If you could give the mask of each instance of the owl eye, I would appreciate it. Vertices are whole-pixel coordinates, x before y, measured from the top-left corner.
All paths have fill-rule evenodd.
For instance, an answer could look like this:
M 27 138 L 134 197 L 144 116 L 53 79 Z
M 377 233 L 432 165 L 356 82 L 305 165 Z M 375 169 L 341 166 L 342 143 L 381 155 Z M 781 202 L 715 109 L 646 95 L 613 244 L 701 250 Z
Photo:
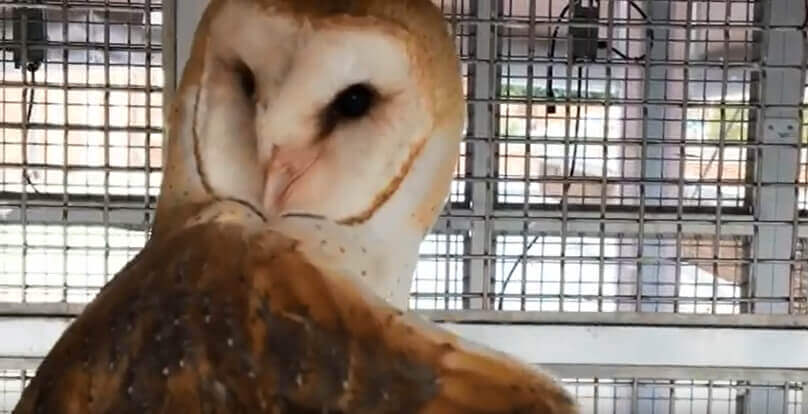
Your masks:
M 256 90 L 256 82 L 254 74 L 246 64 L 240 61 L 235 68 L 237 78 L 242 90 L 247 97 L 251 99 L 255 98 Z
M 327 136 L 343 121 L 349 121 L 361 118 L 369 113 L 378 99 L 378 93 L 372 86 L 365 84 L 353 84 L 337 94 L 324 110 L 321 114 L 321 128 L 319 136 L 323 138 Z
M 375 91 L 368 86 L 363 84 L 354 84 L 345 89 L 337 95 L 332 104 L 332 110 L 342 118 L 353 119 L 359 118 L 367 114 L 373 105 L 375 97 Z

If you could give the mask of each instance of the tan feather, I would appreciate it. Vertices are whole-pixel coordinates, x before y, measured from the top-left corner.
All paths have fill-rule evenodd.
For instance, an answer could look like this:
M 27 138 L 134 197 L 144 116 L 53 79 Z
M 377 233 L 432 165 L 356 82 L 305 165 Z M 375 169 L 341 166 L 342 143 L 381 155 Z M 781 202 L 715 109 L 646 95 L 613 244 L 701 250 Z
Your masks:
M 576 409 L 566 393 L 550 378 L 502 354 L 470 345 L 412 314 L 400 312 L 370 293 L 352 278 L 318 271 L 296 250 L 297 242 L 271 230 L 251 236 L 244 227 L 230 223 L 212 223 L 196 225 L 145 251 L 105 289 L 59 340 L 24 393 L 14 413 L 109 413 L 161 412 L 206 413 L 306 412 L 359 413 L 574 413 Z

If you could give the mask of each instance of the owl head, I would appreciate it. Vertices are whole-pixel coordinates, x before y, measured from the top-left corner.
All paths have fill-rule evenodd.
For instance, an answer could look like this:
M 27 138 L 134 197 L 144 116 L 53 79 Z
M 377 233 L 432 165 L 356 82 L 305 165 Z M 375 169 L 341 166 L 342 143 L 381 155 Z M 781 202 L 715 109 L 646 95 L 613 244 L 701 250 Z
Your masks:
M 157 238 L 213 200 L 230 200 L 244 204 L 265 217 L 310 217 L 328 221 L 356 233 L 372 235 L 377 255 L 387 257 L 398 284 L 406 297 L 420 242 L 433 225 L 447 197 L 456 164 L 465 115 L 459 60 L 447 25 L 439 9 L 428 0 L 212 0 L 197 29 L 190 57 L 168 116 L 165 167 L 153 236 Z

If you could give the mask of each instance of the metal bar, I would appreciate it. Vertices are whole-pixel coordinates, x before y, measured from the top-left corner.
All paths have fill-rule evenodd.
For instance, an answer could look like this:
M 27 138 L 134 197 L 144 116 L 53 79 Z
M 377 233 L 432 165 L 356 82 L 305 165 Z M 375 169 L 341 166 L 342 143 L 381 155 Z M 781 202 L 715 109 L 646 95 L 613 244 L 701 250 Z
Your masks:
M 496 109 L 487 101 L 493 98 L 498 90 L 495 86 L 498 81 L 495 67 L 491 62 L 497 54 L 497 28 L 489 24 L 482 23 L 476 27 L 475 47 L 474 52 L 475 64 L 469 80 L 474 84 L 470 94 L 482 102 L 472 104 L 470 110 L 469 132 L 487 137 L 485 141 L 469 143 L 472 175 L 488 176 L 493 173 L 495 164 L 494 135 L 494 116 Z M 473 260 L 468 263 L 468 282 L 464 287 L 464 291 L 471 291 L 479 289 L 482 293 L 482 300 L 472 300 L 464 302 L 464 308 L 473 309 L 488 309 L 491 304 L 488 296 L 493 290 L 490 282 L 491 264 L 488 260 Z M 472 223 L 472 237 L 470 241 L 470 253 L 483 255 L 491 253 L 491 232 L 489 219 Z M 482 182 L 471 184 L 471 202 L 473 214 L 488 215 L 493 201 L 493 184 Z M 495 15 L 497 0 L 477 0 L 476 5 L 476 17 L 483 19 L 492 19 Z
M 69 102 L 69 92 L 67 88 L 67 81 L 70 77 L 69 64 L 69 51 L 65 48 L 62 52 L 62 87 L 61 91 L 62 98 L 65 103 Z M 63 175 L 61 184 L 63 189 L 62 200 L 63 206 L 68 205 L 69 195 L 67 190 L 69 181 L 67 170 L 69 163 L 69 151 L 63 151 L 62 172 Z M 62 13 L 62 39 L 69 39 L 68 13 Z M 63 144 L 66 149 L 70 145 L 70 140 L 69 131 L 66 127 L 63 132 Z M 69 119 L 69 110 L 68 105 L 63 105 L 62 112 L 62 116 L 65 121 Z M 62 264 L 67 270 L 68 262 L 68 256 L 65 251 L 62 255 Z M 61 221 L 63 224 L 68 215 L 66 208 L 62 208 Z M 62 234 L 63 239 L 67 241 L 68 227 L 63 225 Z M 68 294 L 66 287 L 62 293 L 66 299 Z M 67 5 L 67 0 L 62 0 L 62 6 Z
M 75 196 L 71 196 L 71 201 L 54 200 L 49 207 L 35 201 L 28 201 L 27 220 L 34 224 L 101 225 L 102 202 L 82 202 L 74 200 Z M 636 215 L 629 213 L 611 213 L 606 217 L 601 217 L 599 212 L 571 212 L 567 223 L 568 231 L 574 233 L 615 235 L 619 234 L 632 235 L 639 232 Z M 713 235 L 716 219 L 708 215 L 684 215 L 679 219 L 676 214 L 647 214 L 644 232 L 649 235 L 672 235 L 680 231 L 684 234 L 697 235 Z M 554 217 L 554 212 L 540 212 L 532 211 L 528 217 L 499 211 L 492 214 L 492 230 L 497 233 L 522 234 L 525 222 L 529 232 L 535 233 L 540 230 L 549 234 L 560 232 L 560 218 Z M 142 204 L 134 200 L 125 202 L 115 201 L 110 204 L 110 226 L 125 229 L 147 231 L 145 214 L 152 211 L 155 201 L 151 199 L 149 210 L 144 211 Z M 438 220 L 433 228 L 434 232 L 446 232 L 454 230 L 468 230 L 484 219 L 465 212 L 450 213 Z M 753 217 L 745 215 L 732 216 L 724 215 L 721 223 L 723 236 L 753 236 L 755 223 Z M 22 209 L 18 206 L 3 206 L 0 201 L 0 218 L 3 224 L 22 224 Z M 798 228 L 798 237 L 808 239 L 808 223 L 801 223 Z M 771 221 L 773 225 L 782 221 Z M 765 220 L 758 223 L 766 224 Z
M 808 369 L 808 354 L 801 351 L 808 345 L 808 330 L 791 330 L 787 331 L 758 329 L 641 327 L 573 326 L 527 326 L 460 324 L 441 324 L 447 329 L 473 341 L 516 356 L 528 362 L 542 364 L 550 363 L 608 365 L 633 365 L 749 368 Z M 564 338 L 563 341 L 544 340 L 540 338 Z M 738 347 L 737 343 L 743 343 L 744 347 Z
M 756 199 L 755 217 L 760 220 L 781 221 L 776 223 L 755 226 L 756 232 L 753 247 L 754 258 L 759 260 L 793 258 L 796 218 L 798 214 L 794 188 L 766 187 L 765 183 L 787 181 L 795 182 L 798 173 L 799 117 L 798 110 L 802 100 L 802 93 L 792 86 L 796 84 L 803 84 L 804 74 L 798 69 L 772 69 L 767 64 L 790 63 L 800 64 L 803 60 L 804 41 L 801 33 L 771 29 L 770 25 L 801 20 L 796 14 L 804 10 L 804 3 L 796 0 L 779 1 L 764 1 L 761 8 L 763 25 L 771 30 L 763 31 L 761 40 L 764 68 L 759 99 L 762 107 L 757 120 L 757 139 L 767 143 L 780 143 L 780 147 L 769 147 L 758 150 L 756 168 L 759 178 Z M 789 294 L 790 266 L 762 263 L 753 268 L 752 295 Z M 752 312 L 769 312 L 782 313 L 790 311 L 788 306 L 763 305 L 754 308 Z M 793 106 L 789 109 L 770 109 L 768 103 Z
M 764 30 L 757 37 L 762 65 L 758 89 L 753 89 L 753 96 L 761 107 L 750 125 L 756 139 L 768 143 L 781 143 L 782 147 L 770 147 L 758 149 L 755 157 L 756 191 L 754 198 L 754 215 L 756 219 L 769 220 L 783 220 L 783 224 L 756 225 L 751 254 L 754 261 L 751 269 L 750 292 L 751 297 L 779 295 L 791 298 L 791 266 L 766 262 L 772 259 L 789 259 L 794 257 L 797 209 L 796 193 L 793 188 L 765 187 L 766 183 L 787 181 L 796 182 L 799 162 L 799 107 L 802 102 L 802 88 L 796 89 L 794 85 L 804 85 L 804 72 L 799 69 L 775 67 L 770 65 L 801 65 L 804 60 L 805 46 L 803 34 L 792 30 L 781 30 L 774 27 L 786 24 L 801 24 L 805 10 L 805 2 L 797 0 L 763 0 L 758 5 L 758 17 Z M 745 408 L 749 413 L 767 412 L 778 413 L 787 409 L 785 391 L 751 390 L 744 402 Z M 794 307 L 790 300 L 783 303 L 752 303 L 748 310 L 754 313 L 787 313 Z
M 527 295 L 528 268 L 526 255 L 529 250 L 528 238 L 529 234 L 528 229 L 529 224 L 526 221 L 523 225 L 523 246 L 528 246 L 523 250 L 523 254 L 516 263 L 521 263 L 520 268 L 521 272 L 520 288 L 523 295 Z M 530 25 L 528 31 L 528 59 L 533 59 L 536 55 L 536 44 L 531 40 L 536 38 L 536 29 L 535 25 L 537 4 L 535 0 L 530 0 L 528 5 L 529 11 Z M 530 64 L 526 67 L 527 85 L 526 119 L 533 119 L 533 112 L 534 108 L 533 99 L 534 82 L 535 78 L 534 69 L 534 65 Z M 526 173 L 524 177 L 529 177 L 531 169 L 532 146 L 531 144 L 532 132 L 531 123 L 527 122 L 525 130 L 525 154 L 523 162 L 523 168 Z M 526 216 L 530 206 L 530 183 L 526 179 L 523 185 L 524 196 L 522 206 L 523 212 Z M 526 298 L 520 299 L 520 310 L 526 310 Z M 499 303 L 502 311 L 503 298 L 501 297 Z M 505 291 L 504 281 L 502 290 Z M 514 6 L 511 0 L 511 8 Z
M 679 327 L 722 328 L 785 330 L 808 330 L 808 317 L 791 315 L 738 314 L 734 315 L 651 313 L 619 312 L 614 313 L 592 312 L 563 312 L 487 311 L 479 310 L 435 311 L 419 310 L 418 314 L 437 323 L 511 325 L 517 326 L 528 325 L 622 326 Z M 55 317 L 72 318 L 80 314 L 86 305 L 78 304 L 53 303 L 30 304 L 0 303 L 0 316 L 28 318 L 33 317 Z
M 21 210 L 22 252 L 23 262 L 21 266 L 21 271 L 23 275 L 27 274 L 28 263 L 26 259 L 28 254 L 28 246 L 27 227 L 28 223 L 27 210 L 28 193 L 27 182 L 29 177 L 27 165 L 28 161 L 28 149 L 29 127 L 30 119 L 28 118 L 27 95 L 24 94 L 21 101 L 22 135 L 22 155 L 21 159 L 22 167 L 21 183 L 25 183 L 23 192 L 20 197 L 21 205 Z M 23 62 L 21 66 L 22 78 L 24 84 L 28 82 L 28 74 L 26 69 L 27 55 L 28 51 L 27 30 L 22 30 L 21 54 Z M 27 28 L 27 16 L 23 15 L 21 24 Z M 23 291 L 26 291 L 25 286 L 27 279 L 23 277 Z M 21 301 L 27 300 L 24 293 Z M 34 90 L 32 86 L 30 91 Z M 29 110 L 33 111 L 33 107 Z
M 681 220 L 684 215 L 684 203 L 685 197 L 684 190 L 686 147 L 687 119 L 690 83 L 689 85 L 690 71 L 686 65 L 683 69 L 683 76 L 684 82 L 682 102 L 683 101 L 680 130 L 678 173 L 679 181 L 677 188 L 677 219 Z M 681 294 L 682 268 L 682 262 L 681 258 L 683 250 L 682 246 L 683 242 L 683 227 L 681 223 L 677 223 L 675 254 L 677 259 L 675 267 L 675 279 L 674 296 L 678 298 Z M 691 50 L 691 37 L 694 35 L 690 26 L 692 24 L 693 6 L 692 0 L 688 0 L 686 13 L 687 15 L 686 20 L 688 27 L 685 34 L 684 57 L 690 56 Z M 673 312 L 680 312 L 679 302 L 675 302 Z M 718 219 L 715 222 L 720 223 Z M 713 306 L 715 310 L 715 302 Z
M 111 124 L 110 113 L 110 91 L 106 90 L 104 93 L 104 143 L 103 147 L 104 153 L 104 165 L 105 169 L 103 189 L 104 187 L 104 200 L 102 214 L 104 237 L 104 246 L 103 267 L 104 275 L 110 275 L 109 257 L 110 243 L 109 207 L 110 203 L 110 173 L 108 169 L 111 165 L 110 148 L 110 134 L 109 129 Z M 105 85 L 111 84 L 110 59 L 110 25 L 105 23 L 104 28 L 105 51 L 104 56 L 104 73 Z M 109 20 L 109 11 L 107 8 L 104 12 L 107 23 Z M 107 5 L 110 0 L 106 0 Z
M 662 378 L 678 380 L 690 380 L 696 378 L 700 380 L 721 381 L 736 381 L 740 379 L 755 382 L 805 382 L 808 378 L 808 371 L 802 370 L 733 368 L 711 367 L 661 366 L 609 365 L 597 365 L 575 364 L 571 365 L 557 364 L 541 364 L 536 367 L 561 379 L 586 378 L 605 378 L 614 379 L 637 378 Z M 42 362 L 42 358 L 22 358 L 0 357 L 0 370 L 36 370 Z
M 103 229 L 105 242 L 84 251 L 96 255 L 83 258 L 106 268 L 106 274 L 116 271 L 109 255 L 126 256 L 132 251 L 113 246 L 109 238 L 117 226 L 145 231 L 154 200 L 146 189 L 155 178 L 150 169 L 150 140 L 163 132 L 158 124 L 152 125 L 156 101 L 153 94 L 163 92 L 156 75 L 157 55 L 168 52 L 154 35 L 161 29 L 160 23 L 151 20 L 163 10 L 148 0 L 137 6 L 117 7 L 108 1 L 82 2 L 81 6 L 89 6 L 81 19 L 70 15 L 80 11 L 73 0 L 55 0 L 47 3 L 48 42 L 37 42 L 3 39 L 3 47 L 20 48 L 23 54 L 38 48 L 48 48 L 47 58 L 36 74 L 45 74 L 35 83 L 32 75 L 5 72 L 13 64 L 7 56 L 3 66 L 4 114 L 1 121 L 3 162 L 0 166 L 0 219 L 3 226 L 2 259 L 20 263 L 22 267 L 3 267 L 0 277 L 0 296 L 2 300 L 39 301 L 44 299 L 71 302 L 86 301 L 97 288 L 80 286 L 76 269 L 68 269 L 68 265 L 82 249 L 69 239 L 75 232 L 74 225 L 90 224 Z M 110 177 L 119 174 L 146 174 L 144 193 L 133 196 L 115 196 L 115 192 L 130 193 L 135 187 L 128 184 L 119 187 Z M 144 21 L 119 25 L 109 20 L 113 12 L 137 11 Z M 86 191 L 96 191 L 97 195 L 76 194 L 77 180 L 83 174 L 97 174 L 104 181 L 91 185 L 86 181 Z M 97 167 L 76 167 L 76 158 L 96 149 L 103 154 Z M 146 167 L 113 167 L 113 162 L 129 164 L 130 150 L 145 152 Z M 139 126 L 120 122 L 120 114 L 128 109 L 145 119 L 145 125 Z M 81 117 L 80 109 L 91 107 L 98 112 L 98 125 L 87 125 L 88 121 L 74 122 Z M 12 179 L 19 171 L 41 173 L 43 183 Z M 43 224 L 50 225 L 46 250 L 36 241 Z M 28 96 L 21 99 L 10 94 L 36 87 L 36 103 Z M 18 158 L 15 147 L 23 146 L 16 137 L 23 131 L 31 138 Z M 145 146 L 120 141 L 122 137 L 137 140 L 141 132 L 145 138 Z M 27 114 L 29 107 L 34 109 L 32 123 L 14 112 Z M 46 257 L 50 267 L 42 271 L 37 256 Z M 3 16 L 11 16 L 10 5 L 2 4 Z M 34 212 L 32 221 L 28 220 L 28 213 L 39 208 L 43 215 Z M 14 2 L 13 7 L 27 7 L 35 4 Z M 94 52 L 90 58 L 76 56 L 87 51 Z M 140 219 L 135 220 L 131 212 L 139 209 Z M 87 91 L 99 91 L 101 96 L 88 96 Z M 132 211 L 119 212 L 120 203 Z M 112 152 L 125 153 L 113 160 Z M 43 272 L 50 279 L 43 283 Z M 12 20 L 3 18 L 3 26 Z M 84 289 L 86 294 L 76 295 Z
M 108 10 L 121 11 L 142 11 L 144 6 L 129 6 L 125 4 L 118 4 L 101 1 L 86 1 L 85 4 L 72 4 L 58 3 L 54 4 L 22 3 L 11 0 L 13 2 L 0 2 L 0 9 L 12 9 L 19 8 L 38 9 L 62 12 L 65 11 L 90 11 L 103 12 Z M 159 10 L 160 6 L 151 6 L 151 10 Z
M 544 325 L 557 324 L 607 326 L 647 326 L 670 327 L 730 327 L 754 329 L 764 328 L 769 329 L 808 329 L 808 318 L 803 316 L 783 315 L 760 315 L 748 314 L 726 315 L 704 314 L 648 313 L 624 312 L 609 313 L 599 312 L 509 312 L 469 311 L 418 311 L 422 316 L 436 322 L 517 325 L 533 324 Z
M 719 130 L 718 162 L 716 186 L 717 198 L 715 209 L 716 219 L 716 227 L 715 225 L 716 236 L 713 240 L 712 246 L 713 250 L 712 255 L 716 260 L 713 264 L 713 275 L 719 275 L 718 260 L 720 256 L 721 248 L 720 242 L 722 232 L 721 219 L 723 208 L 723 198 L 722 183 L 725 165 L 724 160 L 724 150 L 727 139 L 727 130 L 726 109 L 722 106 L 720 110 Z M 726 104 L 727 100 L 728 86 L 728 67 L 726 61 L 729 60 L 729 31 L 723 29 L 724 62 L 721 72 L 722 79 L 720 100 L 722 104 Z M 712 282 L 712 300 L 711 309 L 714 314 L 718 312 L 717 299 L 719 287 L 717 277 L 713 277 Z M 732 6 L 729 0 L 725 0 L 724 5 L 726 11 L 724 14 L 724 23 L 729 25 Z M 684 162 L 683 158 L 680 162 Z
M 808 346 L 808 330 L 788 330 L 713 328 L 653 327 L 565 326 L 451 324 L 439 325 L 471 341 L 508 353 L 528 362 L 537 364 L 647 366 L 721 367 L 735 369 L 808 370 L 808 354 L 801 351 Z M 15 358 L 39 358 L 45 355 L 71 321 L 66 318 L 0 318 L 0 336 L 9 339 L 0 344 L 0 355 Z M 540 338 L 565 338 L 565 341 L 548 341 Z M 24 334 L 33 330 L 39 334 L 35 337 Z M 599 352 L 589 352 L 596 348 Z

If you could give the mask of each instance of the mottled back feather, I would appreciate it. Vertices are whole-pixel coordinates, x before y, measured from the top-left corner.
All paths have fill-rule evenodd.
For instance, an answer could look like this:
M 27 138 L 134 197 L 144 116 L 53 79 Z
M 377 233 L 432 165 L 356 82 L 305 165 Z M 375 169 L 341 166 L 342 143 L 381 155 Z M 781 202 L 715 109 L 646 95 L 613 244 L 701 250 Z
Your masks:
M 296 249 L 297 242 L 270 230 L 251 236 L 238 224 L 202 223 L 145 250 L 111 282 L 68 329 L 44 361 L 14 412 L 19 414 L 162 413 L 574 413 L 573 401 L 551 379 L 501 354 L 469 346 L 451 334 L 413 316 L 394 309 L 350 279 L 317 271 Z

